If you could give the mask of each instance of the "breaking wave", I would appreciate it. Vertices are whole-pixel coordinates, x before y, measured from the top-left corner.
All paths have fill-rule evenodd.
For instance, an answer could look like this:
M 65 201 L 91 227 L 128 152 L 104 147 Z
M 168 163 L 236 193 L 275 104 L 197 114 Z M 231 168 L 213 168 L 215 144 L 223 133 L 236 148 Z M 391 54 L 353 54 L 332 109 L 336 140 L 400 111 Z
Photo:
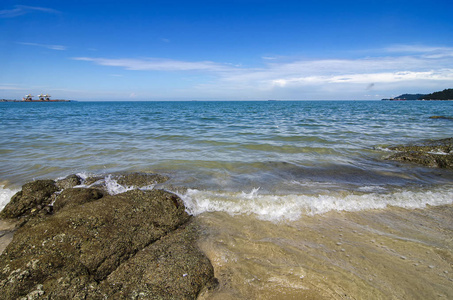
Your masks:
M 13 195 L 19 191 L 19 189 L 9 189 L 4 187 L 4 185 L 0 185 L 0 211 L 3 209 L 10 200 Z
M 233 193 L 206 191 L 194 189 L 189 189 L 186 193 L 179 195 L 185 203 L 190 214 L 197 215 L 207 212 L 225 212 L 232 215 L 254 215 L 259 219 L 271 221 L 296 220 L 305 215 L 313 215 L 326 213 L 330 211 L 356 211 L 376 209 L 384 209 L 391 206 L 413 209 L 422 208 L 428 205 L 436 206 L 449 204 L 453 204 L 453 188 L 442 188 L 419 191 L 402 190 L 384 194 L 380 193 L 343 193 L 320 195 L 278 195 L 260 194 L 258 189 L 254 189 L 250 192 Z

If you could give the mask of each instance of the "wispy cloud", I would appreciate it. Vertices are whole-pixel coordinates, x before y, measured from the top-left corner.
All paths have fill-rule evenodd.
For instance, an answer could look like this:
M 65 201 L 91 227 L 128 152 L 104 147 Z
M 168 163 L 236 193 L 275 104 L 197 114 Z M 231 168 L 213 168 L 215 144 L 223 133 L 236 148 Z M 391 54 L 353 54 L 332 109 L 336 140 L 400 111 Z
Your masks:
M 384 50 L 390 53 L 403 53 L 407 54 L 420 55 L 426 58 L 433 58 L 433 59 L 449 57 L 453 57 L 453 47 L 438 47 L 418 45 L 395 45 L 385 48 Z
M 316 85 L 333 83 L 356 84 L 366 84 L 368 90 L 371 84 L 372 87 L 377 83 L 398 83 L 417 80 L 444 81 L 449 81 L 453 80 L 453 69 L 444 69 L 442 70 L 420 72 L 406 71 L 371 73 L 367 73 L 346 75 L 328 76 L 310 76 L 290 78 L 272 80 L 272 85 L 283 87 L 291 85 Z
M 224 64 L 215 63 L 210 61 L 204 61 L 194 62 L 155 58 L 143 59 L 131 59 L 127 58 L 117 59 L 101 58 L 79 57 L 72 58 L 75 60 L 92 62 L 99 65 L 105 66 L 120 67 L 129 70 L 152 71 L 213 71 L 217 72 L 221 71 L 225 71 L 232 68 Z
M 445 47 L 438 47 L 419 45 L 405 45 L 402 44 L 398 45 L 394 45 L 384 48 L 385 51 L 390 52 L 403 52 L 424 53 L 431 52 L 446 51 L 451 51 L 452 49 L 453 48 Z
M 334 95 L 343 94 L 352 91 L 357 94 L 356 98 L 369 94 L 369 90 L 380 91 L 386 95 L 390 89 L 401 89 L 405 92 L 411 92 L 413 88 L 417 88 L 417 92 L 432 89 L 434 85 L 445 89 L 453 80 L 453 52 L 453 48 L 443 47 L 432 47 L 400 45 L 381 49 L 375 56 L 360 57 L 353 59 L 299 59 L 292 57 L 275 56 L 271 57 L 263 56 L 260 66 L 249 67 L 208 61 L 187 61 L 153 58 L 142 59 L 130 58 L 123 58 L 77 57 L 73 60 L 85 61 L 104 66 L 118 67 L 128 70 L 151 71 L 171 71 L 202 72 L 210 74 L 210 82 L 196 82 L 192 88 L 195 94 L 205 92 L 209 95 L 235 93 L 248 93 L 252 95 L 270 95 L 277 97 L 297 98 L 301 93 L 330 93 Z
M 371 84 L 384 83 L 399 83 L 420 82 L 422 87 L 425 82 L 453 81 L 453 56 L 447 55 L 453 50 L 449 48 L 430 48 L 423 52 L 420 47 L 417 55 L 397 55 L 391 56 L 385 55 L 353 59 L 330 59 L 294 60 L 289 62 L 276 60 L 264 60 L 266 66 L 256 69 L 244 69 L 240 71 L 222 76 L 221 80 L 230 85 L 256 86 L 262 89 L 306 87 L 310 86 L 315 87 L 333 85 L 342 85 L 346 88 L 352 85 L 363 85 L 365 91 Z M 438 51 L 434 56 L 433 50 Z M 406 49 L 401 46 L 401 50 Z
M 53 50 L 64 51 L 62 50 L 67 50 L 67 47 L 62 45 L 53 45 L 41 44 L 35 43 L 23 42 L 19 42 L 18 44 L 30 46 L 33 46 L 45 48 Z
M 2 86 L 0 83 L 0 90 L 23 90 L 23 88 L 13 85 L 3 84 Z
M 8 9 L 0 10 L 0 18 L 11 18 L 21 16 L 29 13 L 36 12 L 41 12 L 55 14 L 61 13 L 60 12 L 54 9 L 43 7 L 30 6 L 20 5 L 15 5 L 13 9 Z

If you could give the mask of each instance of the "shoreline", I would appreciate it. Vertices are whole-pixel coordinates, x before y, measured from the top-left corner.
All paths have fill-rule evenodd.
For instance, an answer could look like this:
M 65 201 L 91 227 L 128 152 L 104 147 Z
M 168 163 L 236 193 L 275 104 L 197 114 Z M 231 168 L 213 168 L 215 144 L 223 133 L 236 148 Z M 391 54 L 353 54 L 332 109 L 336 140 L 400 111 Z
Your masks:
M 331 211 L 310 216 L 305 215 L 296 220 L 267 221 L 248 214 L 229 214 L 225 212 L 207 212 L 191 217 L 192 223 L 200 234 L 196 239 L 196 245 L 212 264 L 214 275 L 219 284 L 208 284 L 196 299 L 343 299 L 344 295 L 362 299 L 373 297 L 383 298 L 420 297 L 429 298 L 435 295 L 447 299 L 453 294 L 451 262 L 453 243 L 449 237 L 453 231 L 450 217 L 453 212 L 453 203 L 421 208 L 407 208 L 391 206 L 357 211 Z M 75 224 L 73 218 L 79 218 L 80 213 L 91 213 L 95 200 L 88 210 L 82 206 L 71 208 L 73 198 L 70 185 L 78 183 L 72 175 L 62 181 L 71 182 L 54 205 L 60 211 L 62 204 L 57 203 L 64 199 L 70 215 L 44 217 L 47 212 L 45 206 L 29 210 L 38 220 L 31 219 L 17 231 L 15 222 L 0 221 L 0 249 L 13 241 L 13 235 L 30 231 L 32 236 L 49 230 L 50 235 L 38 239 L 37 245 L 46 242 L 46 249 L 51 249 L 71 236 L 71 244 L 75 242 L 73 233 L 64 233 L 43 227 L 43 220 L 50 218 Z M 141 252 L 126 266 L 117 269 L 128 268 L 142 264 L 148 264 L 147 268 L 154 268 L 147 255 L 155 256 L 147 250 Z M 125 190 L 117 188 L 118 195 L 133 195 L 145 191 L 127 190 L 131 181 L 120 181 L 121 176 L 142 177 L 133 174 L 115 174 Z M 93 178 L 86 181 L 89 185 L 83 190 L 92 191 L 110 184 L 101 178 Z M 98 227 L 103 218 L 93 216 L 86 220 L 98 220 L 88 224 L 91 233 L 92 226 Z M 27 258 L 24 263 L 30 268 L 40 265 L 27 263 L 35 260 Z M 44 284 L 40 291 L 49 294 L 48 285 Z M 111 277 L 124 282 L 125 276 L 115 275 Z M 112 208 L 127 214 L 128 210 L 120 207 Z M 173 250 L 183 241 L 178 238 Z M 94 245 L 99 242 L 98 237 L 91 240 Z M 102 212 L 109 208 L 103 204 Z M 159 181 L 167 178 L 153 177 Z M 134 234 L 142 231 L 137 227 Z M 132 289 L 137 283 L 130 283 Z M 131 271 L 135 274 L 142 271 Z M 111 281 L 119 286 L 119 282 Z
M 162 239 L 176 241 L 170 252 L 181 246 L 185 249 L 199 248 L 211 263 L 215 278 L 198 291 L 198 299 L 343 299 L 344 294 L 354 298 L 369 298 L 377 295 L 381 298 L 398 297 L 430 297 L 434 295 L 448 299 L 453 293 L 451 285 L 453 270 L 451 266 L 453 243 L 448 237 L 453 233 L 452 223 L 448 221 L 453 211 L 453 204 L 427 205 L 415 208 L 394 206 L 390 203 L 384 207 L 372 208 L 356 211 L 333 210 L 310 215 L 303 215 L 296 219 L 266 220 L 253 213 L 228 213 L 224 211 L 208 211 L 190 216 L 189 228 L 196 228 L 200 235 L 196 238 L 190 234 L 193 245 L 186 245 L 182 242 L 189 237 L 184 233 L 178 233 L 175 239 L 171 237 Z M 54 202 L 50 210 L 47 204 L 32 205 L 25 210 L 32 215 L 13 222 L 0 221 L 0 250 L 15 243 L 14 249 L 18 247 L 14 239 L 24 240 L 21 235 L 30 234 L 24 247 L 29 249 L 32 240 L 36 238 L 36 249 L 45 244 L 41 251 L 50 251 L 68 239 L 72 246 L 63 244 L 67 252 L 76 243 L 79 227 L 87 222 L 89 235 L 94 233 L 96 237 L 80 239 L 89 242 L 80 249 L 103 243 L 112 244 L 110 229 L 106 237 L 100 236 L 104 220 L 103 214 L 111 210 L 120 212 L 116 217 L 125 226 L 123 230 L 132 230 L 135 236 L 156 222 L 142 221 L 134 227 L 123 221 L 136 208 L 125 208 L 123 201 L 134 195 L 159 192 L 159 188 L 168 189 L 172 185 L 164 186 L 169 177 L 156 174 L 136 173 L 117 173 L 106 177 L 78 178 L 74 175 L 58 180 L 40 180 L 24 185 L 22 191 L 31 191 L 26 185 L 41 182 L 47 186 L 55 182 L 62 192 L 48 198 Z M 139 250 L 137 255 L 115 269 L 108 278 L 84 290 L 91 295 L 126 295 L 126 291 L 121 288 L 123 284 L 132 290 L 141 291 L 142 269 L 130 270 L 132 266 L 151 270 L 155 268 L 154 259 L 161 249 L 160 243 L 150 247 L 155 250 Z M 12 268 L 33 273 L 41 267 L 33 257 L 27 257 L 21 266 L 16 265 Z M 63 292 L 51 290 L 53 285 L 45 281 L 38 284 L 40 293 L 50 294 Z M 179 282 L 180 278 L 173 278 L 159 266 L 158 271 L 168 275 L 158 285 L 167 285 L 169 281 Z M 52 223 L 50 228 L 43 226 L 47 220 L 58 220 L 59 227 Z M 186 213 L 190 207 L 185 200 L 172 200 L 184 205 Z M 83 283 L 70 291 L 75 293 L 86 288 Z M 194 275 L 183 269 L 182 278 Z M 89 216 L 82 222 L 75 221 L 85 214 Z M 72 190 L 82 193 L 80 198 L 75 198 Z M 79 224 L 73 229 L 61 223 Z M 250 203 L 253 193 L 243 195 Z M 45 255 L 38 251 L 40 257 L 52 256 L 52 251 Z M 103 204 L 95 204 L 104 198 L 109 200 Z M 53 270 L 49 274 L 60 274 L 61 270 Z M 67 233 L 57 228 L 70 228 Z M 114 200 L 118 195 L 122 200 L 118 203 Z M 119 275 L 125 269 L 129 275 Z M 109 263 L 102 268 L 113 268 Z M 124 238 L 129 239 L 129 234 L 123 234 Z M 117 285 L 112 290 L 109 284 Z M 15 276 L 14 270 L 8 278 Z M 175 197 L 183 198 L 176 192 Z M 158 265 L 163 264 L 159 257 Z
M 301 219 L 293 222 L 275 223 L 251 219 L 246 216 L 231 216 L 224 213 L 209 213 L 199 216 L 198 220 L 206 229 L 199 244 L 213 264 L 216 276 L 219 280 L 219 287 L 208 297 L 202 299 L 286 299 L 430 299 L 434 297 L 441 299 L 450 299 L 453 295 L 452 241 L 450 237 L 453 230 L 452 223 L 448 222 L 453 212 L 453 205 L 446 205 L 421 209 L 389 208 L 369 211 L 351 212 L 337 211 Z

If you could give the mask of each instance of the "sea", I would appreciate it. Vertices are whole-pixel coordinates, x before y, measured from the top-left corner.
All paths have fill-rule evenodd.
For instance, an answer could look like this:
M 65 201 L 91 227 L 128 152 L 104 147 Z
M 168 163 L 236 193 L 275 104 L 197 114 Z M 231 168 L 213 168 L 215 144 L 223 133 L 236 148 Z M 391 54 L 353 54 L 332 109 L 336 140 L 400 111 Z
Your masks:
M 219 284 L 217 288 L 199 295 L 203 299 L 453 299 L 453 171 L 387 160 L 393 152 L 387 147 L 453 137 L 452 119 L 430 119 L 430 116 L 453 116 L 453 101 L 146 101 L 140 102 L 122 101 L 92 102 L 31 103 L 11 102 L 0 103 L 0 208 L 4 207 L 24 183 L 38 179 L 56 179 L 75 173 L 83 178 L 102 175 L 110 184 L 112 194 L 132 188 L 119 186 L 109 175 L 118 172 L 149 172 L 170 176 L 169 182 L 147 188 L 163 188 L 178 194 L 201 228 L 199 246 L 212 262 Z

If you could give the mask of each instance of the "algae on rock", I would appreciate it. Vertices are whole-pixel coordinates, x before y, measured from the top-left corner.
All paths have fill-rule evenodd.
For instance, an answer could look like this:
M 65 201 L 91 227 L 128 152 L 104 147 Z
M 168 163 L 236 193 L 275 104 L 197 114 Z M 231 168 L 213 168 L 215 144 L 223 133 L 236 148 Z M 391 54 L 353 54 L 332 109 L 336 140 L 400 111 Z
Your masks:
M 397 152 L 386 159 L 391 160 L 409 162 L 431 167 L 436 167 L 449 169 L 453 169 L 453 138 L 449 138 L 438 140 L 425 142 L 413 145 L 404 145 L 389 147 L 389 149 Z
M 23 297 L 42 299 L 105 299 L 111 297 L 122 299 L 144 295 L 146 299 L 195 299 L 204 286 L 211 286 L 215 282 L 212 265 L 203 253 L 196 247 L 197 231 L 181 199 L 175 194 L 161 190 L 132 190 L 116 195 L 108 195 L 105 191 L 91 188 L 67 188 L 60 193 L 55 193 L 58 189 L 52 181 L 45 181 L 35 185 L 42 187 L 42 191 L 36 188 L 30 189 L 28 184 L 24 185 L 24 189 L 20 195 L 25 195 L 30 207 L 26 207 L 19 201 L 15 201 L 2 216 L 14 216 L 15 218 L 28 215 L 29 221 L 22 223 L 15 233 L 14 238 L 0 257 L 0 288 L 2 292 L 1 299 L 19 299 Z M 42 205 L 54 197 L 54 212 L 37 217 L 30 215 L 33 205 Z

